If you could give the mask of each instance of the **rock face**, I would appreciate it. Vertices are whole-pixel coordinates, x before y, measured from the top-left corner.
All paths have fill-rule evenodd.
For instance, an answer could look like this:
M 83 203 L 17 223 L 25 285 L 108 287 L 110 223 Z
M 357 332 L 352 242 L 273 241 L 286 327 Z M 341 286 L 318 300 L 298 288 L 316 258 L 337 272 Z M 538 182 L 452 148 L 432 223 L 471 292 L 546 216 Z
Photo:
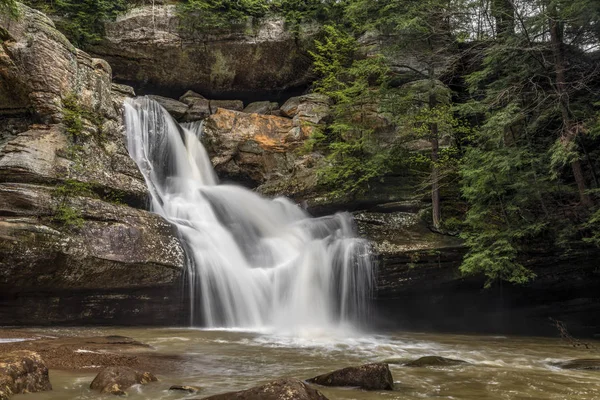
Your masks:
M 318 376 L 307 380 L 306 382 L 318 384 L 324 386 L 359 387 L 368 390 L 393 390 L 394 383 L 392 375 L 387 364 L 383 363 L 377 363 L 373 364 L 368 364 L 356 367 L 349 367 L 334 371 L 330 373 Z
M 284 176 L 291 173 L 298 158 L 294 153 L 310 135 L 313 127 L 298 125 L 291 119 L 268 115 L 252 114 L 220 109 L 206 120 L 204 141 L 208 150 L 217 173 L 226 180 L 232 180 L 240 182 L 249 182 L 254 186 L 279 176 Z
M 29 351 L 17 351 L 15 352 L 2 354 L 0 357 L 0 400 L 8 400 L 13 394 L 31 393 L 52 390 L 52 386 L 49 380 L 49 376 L 48 369 L 40 356 L 36 353 Z
M 0 139 L 0 305 L 0 320 L 7 324 L 32 324 L 64 322 L 95 323 L 125 322 L 134 323 L 160 323 L 177 315 L 181 302 L 175 291 L 183 266 L 183 252 L 173 228 L 159 217 L 141 209 L 147 202 L 145 182 L 127 152 L 122 117 L 122 103 L 132 89 L 111 83 L 111 68 L 105 61 L 93 58 L 72 46 L 45 15 L 20 4 L 21 16 L 16 21 L 0 15 L 3 45 L 0 49 L 0 127 L 6 119 L 12 120 L 10 133 L 4 130 Z
M 233 399 L 246 400 L 327 400 L 328 399 L 317 390 L 296 379 L 282 379 L 265 384 L 261 386 L 246 390 L 221 394 L 204 398 L 206 400 L 231 400 Z
M 140 372 L 128 367 L 106 367 L 100 371 L 90 385 L 90 389 L 99 391 L 102 393 L 107 393 L 115 395 L 126 395 L 125 390 L 136 384 L 145 384 L 159 380 L 152 374 L 148 372 Z
M 272 95 L 282 90 L 305 85 L 309 82 L 309 69 L 311 60 L 305 50 L 314 32 L 307 28 L 298 38 L 286 30 L 283 19 L 271 19 L 261 22 L 255 27 L 250 21 L 247 26 L 235 27 L 217 32 L 189 33 L 181 28 L 175 5 L 149 5 L 133 9 L 113 22 L 106 22 L 106 38 L 91 50 L 94 54 L 105 59 L 112 65 L 117 80 L 134 83 L 138 86 L 146 86 L 165 89 L 171 92 L 191 89 L 207 95 L 222 94 L 235 94 L 234 99 L 246 95 L 254 97 L 258 94 Z

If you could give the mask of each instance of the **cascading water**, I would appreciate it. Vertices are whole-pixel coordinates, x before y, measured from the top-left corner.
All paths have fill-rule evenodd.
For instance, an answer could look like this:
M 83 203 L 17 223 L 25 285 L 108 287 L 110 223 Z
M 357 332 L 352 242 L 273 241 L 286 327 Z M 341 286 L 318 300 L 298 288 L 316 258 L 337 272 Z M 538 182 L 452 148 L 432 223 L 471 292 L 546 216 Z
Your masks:
M 354 236 L 352 217 L 346 213 L 314 219 L 286 198 L 266 199 L 242 187 L 219 184 L 207 153 L 200 141 L 202 124 L 179 126 L 159 104 L 147 97 L 126 100 L 125 111 L 129 151 L 145 178 L 152 200 L 152 209 L 177 226 L 187 254 L 187 282 L 192 310 L 192 324 L 202 323 L 211 327 L 276 328 L 288 330 L 312 328 L 321 329 L 364 320 L 371 290 L 373 273 L 370 251 L 366 242 Z

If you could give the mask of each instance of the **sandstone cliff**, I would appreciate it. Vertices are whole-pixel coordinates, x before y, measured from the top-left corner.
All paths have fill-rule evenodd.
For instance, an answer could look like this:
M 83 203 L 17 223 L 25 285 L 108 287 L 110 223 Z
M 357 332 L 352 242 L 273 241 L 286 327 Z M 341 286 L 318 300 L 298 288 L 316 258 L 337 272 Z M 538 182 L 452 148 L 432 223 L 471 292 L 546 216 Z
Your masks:
M 132 94 L 131 89 L 112 84 L 110 67 L 105 61 L 93 58 L 72 46 L 44 14 L 21 5 L 18 20 L 0 16 L 0 150 L 0 301 L 0 319 L 5 323 L 108 323 L 112 321 L 135 323 L 157 323 L 172 319 L 169 303 L 180 305 L 175 291 L 183 266 L 183 252 L 172 227 L 158 216 L 138 208 L 146 205 L 146 190 L 144 181 L 127 152 L 123 128 L 121 107 L 125 96 Z

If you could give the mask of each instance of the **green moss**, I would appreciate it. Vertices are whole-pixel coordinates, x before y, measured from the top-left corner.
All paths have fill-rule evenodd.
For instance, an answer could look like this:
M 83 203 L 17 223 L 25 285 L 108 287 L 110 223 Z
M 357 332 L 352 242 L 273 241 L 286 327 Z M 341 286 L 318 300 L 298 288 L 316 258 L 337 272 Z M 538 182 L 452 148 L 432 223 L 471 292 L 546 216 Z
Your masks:
M 63 122 L 65 126 L 65 131 L 73 143 L 77 143 L 81 141 L 85 135 L 85 121 L 87 121 L 95 127 L 96 133 L 94 138 L 100 141 L 104 141 L 105 137 L 102 125 L 103 120 L 101 116 L 97 113 L 86 109 L 79 104 L 77 97 L 73 94 L 68 94 L 63 100 Z

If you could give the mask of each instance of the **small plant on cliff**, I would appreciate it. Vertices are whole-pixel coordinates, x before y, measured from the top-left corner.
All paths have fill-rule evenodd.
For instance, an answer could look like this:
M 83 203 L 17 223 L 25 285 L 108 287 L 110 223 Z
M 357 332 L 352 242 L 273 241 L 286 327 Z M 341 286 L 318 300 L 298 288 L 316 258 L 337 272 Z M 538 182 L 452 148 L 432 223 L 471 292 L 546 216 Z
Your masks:
M 55 198 L 56 204 L 53 220 L 59 224 L 68 228 L 80 228 L 83 226 L 84 222 L 81 211 L 71 204 L 73 198 L 80 196 L 90 196 L 92 193 L 90 185 L 86 183 L 70 179 L 66 179 L 63 183 L 54 188 L 53 197 Z
M 77 97 L 73 94 L 68 94 L 63 100 L 63 122 L 65 126 L 65 131 L 71 139 L 73 143 L 78 143 L 82 138 L 84 134 L 84 120 L 87 120 L 95 126 L 97 132 L 96 139 L 104 139 L 102 127 L 102 118 L 96 113 L 87 110 L 79 104 Z

